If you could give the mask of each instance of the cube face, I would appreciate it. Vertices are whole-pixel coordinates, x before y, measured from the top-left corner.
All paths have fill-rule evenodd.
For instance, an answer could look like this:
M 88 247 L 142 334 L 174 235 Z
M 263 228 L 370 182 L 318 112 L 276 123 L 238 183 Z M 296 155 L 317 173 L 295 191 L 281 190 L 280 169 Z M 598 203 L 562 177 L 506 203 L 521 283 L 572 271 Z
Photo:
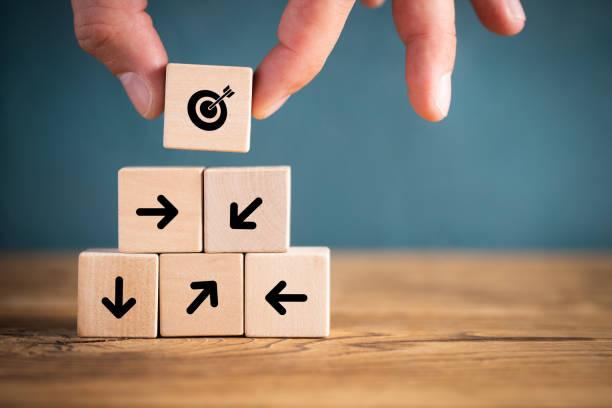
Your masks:
M 200 167 L 136 168 L 122 168 L 118 175 L 119 197 L 119 251 L 128 253 L 179 252 L 201 252 L 203 243 L 202 209 L 203 203 L 202 181 L 204 168 Z
M 271 254 L 245 254 L 245 334 L 249 337 L 325 337 L 329 335 L 330 295 L 330 253 L 328 248 L 290 248 L 287 253 Z
M 213 66 L 170 63 L 167 67 L 166 82 L 164 124 L 164 147 L 176 149 L 223 151 L 236 152 L 248 152 L 250 147 L 251 105 L 252 82 L 253 70 L 247 67 Z
M 158 256 L 154 254 L 123 254 L 113 250 L 89 250 L 80 254 L 78 272 L 78 307 L 77 330 L 78 335 L 84 337 L 133 337 L 152 338 L 157 336 L 158 308 Z
M 160 259 L 160 334 L 165 337 L 180 336 L 219 336 L 240 335 L 244 334 L 244 274 L 242 254 L 161 254 Z
M 289 248 L 290 226 L 290 168 L 283 166 L 278 167 L 222 168 L 206 169 L 204 176 L 204 250 L 209 253 L 228 252 L 284 252 Z

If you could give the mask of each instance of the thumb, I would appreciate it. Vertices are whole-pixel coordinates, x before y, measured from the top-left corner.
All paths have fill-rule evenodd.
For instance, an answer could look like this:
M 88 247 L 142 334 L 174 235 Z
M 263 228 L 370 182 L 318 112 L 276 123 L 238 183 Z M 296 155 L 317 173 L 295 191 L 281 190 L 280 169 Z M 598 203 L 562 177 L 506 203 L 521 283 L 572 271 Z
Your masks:
M 165 68 L 167 64 L 167 54 L 155 29 L 151 18 L 145 11 L 147 4 L 146 0 L 72 0 L 75 32 L 80 47 L 104 64 L 121 82 L 127 94 L 137 111 L 147 119 L 155 118 L 163 111 L 164 97 Z

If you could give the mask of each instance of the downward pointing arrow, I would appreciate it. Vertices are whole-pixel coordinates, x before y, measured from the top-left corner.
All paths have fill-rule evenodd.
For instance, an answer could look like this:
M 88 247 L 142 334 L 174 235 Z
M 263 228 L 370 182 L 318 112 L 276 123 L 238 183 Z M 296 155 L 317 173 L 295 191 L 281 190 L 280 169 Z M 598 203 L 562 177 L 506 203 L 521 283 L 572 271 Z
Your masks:
M 279 302 L 307 302 L 307 295 L 303 294 L 281 294 L 282 290 L 288 285 L 285 281 L 280 281 L 265 297 L 266 301 L 281 315 L 286 315 L 286 308 Z
M 191 289 L 201 289 L 201 291 L 198 295 L 187 308 L 186 310 L 188 314 L 193 314 L 204 301 L 210 294 L 210 301 L 211 307 L 218 307 L 218 300 L 217 285 L 216 281 L 195 281 L 190 284 Z
M 257 197 L 238 215 L 238 205 L 236 202 L 232 202 L 230 206 L 230 229 L 247 229 L 252 230 L 256 228 L 256 222 L 245 221 L 264 201 L 259 197 Z
M 157 225 L 158 229 L 163 229 L 178 215 L 178 211 L 176 207 L 163 195 L 159 195 L 157 198 L 158 202 L 164 207 L 162 208 L 138 208 L 135 213 L 139 216 L 163 216 L 163 218 L 159 221 Z
M 121 319 L 136 303 L 136 300 L 133 298 L 128 299 L 124 305 L 123 300 L 123 278 L 119 276 L 115 278 L 115 299 L 114 304 L 110 299 L 106 297 L 102 298 L 102 303 L 117 319 Z

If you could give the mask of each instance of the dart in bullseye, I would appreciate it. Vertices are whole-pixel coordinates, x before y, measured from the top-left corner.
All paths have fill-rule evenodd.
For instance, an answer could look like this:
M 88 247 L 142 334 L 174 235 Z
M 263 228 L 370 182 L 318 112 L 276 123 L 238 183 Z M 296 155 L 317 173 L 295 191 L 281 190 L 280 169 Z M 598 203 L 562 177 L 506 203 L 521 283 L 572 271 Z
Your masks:
M 228 84 L 223 90 L 223 94 L 220 95 L 213 91 L 209 90 L 200 90 L 194 93 L 190 98 L 187 105 L 187 111 L 190 119 L 194 125 L 203 130 L 208 131 L 213 131 L 221 128 L 227 119 L 228 111 L 225 101 L 226 98 L 231 98 L 235 93 Z
M 208 105 L 208 110 L 212 110 L 216 105 L 222 101 L 222 99 L 226 97 L 229 98 L 234 95 L 234 93 L 228 84 L 223 90 L 224 94 L 219 97 L 209 106 Z

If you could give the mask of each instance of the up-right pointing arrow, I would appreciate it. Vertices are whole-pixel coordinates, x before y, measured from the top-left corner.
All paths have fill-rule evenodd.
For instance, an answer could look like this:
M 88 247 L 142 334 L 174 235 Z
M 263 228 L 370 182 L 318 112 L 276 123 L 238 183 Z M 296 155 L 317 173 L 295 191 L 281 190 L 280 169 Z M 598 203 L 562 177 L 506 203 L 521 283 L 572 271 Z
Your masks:
M 189 314 L 193 314 L 204 301 L 208 297 L 210 297 L 210 305 L 214 308 L 218 306 L 218 300 L 217 281 L 195 281 L 190 284 L 191 289 L 200 289 L 201 291 L 198 295 L 187 308 L 186 311 Z

